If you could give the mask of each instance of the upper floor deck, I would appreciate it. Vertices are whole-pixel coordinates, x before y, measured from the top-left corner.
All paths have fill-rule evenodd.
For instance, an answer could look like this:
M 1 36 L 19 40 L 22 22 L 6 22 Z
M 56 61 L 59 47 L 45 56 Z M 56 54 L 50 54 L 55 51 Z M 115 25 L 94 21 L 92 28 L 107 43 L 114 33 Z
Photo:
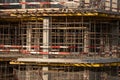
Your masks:
M 45 8 L 43 9 L 52 8 L 50 9 L 57 8 L 63 9 L 66 8 L 71 9 L 75 10 L 73 9 L 88 10 L 93 10 L 101 12 L 117 13 L 119 13 L 120 11 L 120 0 L 0 0 L 0 8 L 1 10 L 10 9 L 38 9 Z

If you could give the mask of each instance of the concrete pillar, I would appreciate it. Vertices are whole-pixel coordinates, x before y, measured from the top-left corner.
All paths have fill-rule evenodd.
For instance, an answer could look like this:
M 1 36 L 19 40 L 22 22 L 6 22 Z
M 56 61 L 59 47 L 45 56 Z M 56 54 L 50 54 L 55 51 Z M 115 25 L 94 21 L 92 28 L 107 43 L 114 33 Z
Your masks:
M 31 69 L 30 66 L 26 66 L 26 75 L 25 80 L 31 80 L 30 77 L 31 76 L 30 73 Z
M 111 4 L 112 6 L 111 0 L 106 0 L 105 5 L 105 10 L 110 11 L 111 11 Z
M 118 0 L 112 0 L 111 4 L 112 2 L 112 10 L 113 12 L 117 12 L 118 4 L 117 6 Z
M 24 4 L 26 1 L 27 0 L 22 0 L 23 4 L 22 5 L 22 9 L 25 9 L 26 7 L 26 5 Z
M 86 68 L 84 68 L 83 76 L 83 80 L 89 80 L 89 70 Z
M 88 49 L 89 43 L 89 38 L 88 34 L 89 36 L 87 28 L 84 33 L 84 52 L 88 53 L 89 51 L 89 47 Z
M 43 22 L 43 46 L 45 46 L 47 47 L 43 49 L 43 52 L 49 52 L 49 47 L 48 49 L 49 43 L 49 17 L 44 17 Z M 43 80 L 48 80 L 48 74 L 47 73 L 43 73 Z M 48 71 L 48 67 L 43 67 L 42 70 L 44 71 Z M 44 55 L 43 58 L 48 58 L 48 55 Z
M 83 0 L 85 3 L 85 7 L 89 7 L 90 5 L 90 0 Z
M 30 26 L 27 26 L 27 34 L 26 38 L 27 40 L 26 45 L 30 47 L 27 47 L 27 50 L 30 51 L 31 49 L 31 34 L 32 30 Z
M 49 45 L 49 17 L 44 17 L 43 22 L 43 46 L 45 46 L 47 47 L 43 49 L 43 52 L 49 52 L 49 47 L 48 49 Z M 44 56 L 43 58 L 48 58 L 48 56 Z

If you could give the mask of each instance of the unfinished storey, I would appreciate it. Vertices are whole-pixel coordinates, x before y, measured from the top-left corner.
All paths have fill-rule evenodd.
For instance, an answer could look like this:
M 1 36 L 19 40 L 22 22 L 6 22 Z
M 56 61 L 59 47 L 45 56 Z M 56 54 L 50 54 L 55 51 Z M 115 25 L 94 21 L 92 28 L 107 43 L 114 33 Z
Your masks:
M 120 80 L 120 58 L 119 60 L 120 54 L 120 0 L 44 0 L 0 0 L 0 80 Z

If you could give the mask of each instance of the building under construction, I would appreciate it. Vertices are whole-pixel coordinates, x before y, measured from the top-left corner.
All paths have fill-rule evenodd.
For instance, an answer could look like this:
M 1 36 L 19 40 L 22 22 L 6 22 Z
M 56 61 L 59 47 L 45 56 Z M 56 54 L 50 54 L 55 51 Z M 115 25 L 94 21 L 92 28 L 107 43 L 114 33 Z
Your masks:
M 120 0 L 0 0 L 0 80 L 120 80 Z

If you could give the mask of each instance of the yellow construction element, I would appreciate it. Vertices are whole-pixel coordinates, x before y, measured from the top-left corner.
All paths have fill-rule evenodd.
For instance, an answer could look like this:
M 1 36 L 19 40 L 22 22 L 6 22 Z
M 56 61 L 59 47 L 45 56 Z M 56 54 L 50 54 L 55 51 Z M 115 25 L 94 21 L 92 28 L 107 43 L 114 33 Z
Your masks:
M 32 14 L 26 14 L 28 13 L 19 14 L 11 13 L 10 16 L 13 17 L 19 17 L 17 18 L 22 17 L 36 17 L 49 16 L 94 16 L 103 17 L 116 18 L 120 18 L 120 16 L 116 15 L 112 14 L 114 15 L 110 14 L 102 13 L 95 12 L 91 13 L 92 12 L 88 12 L 86 13 L 56 13 L 58 14 L 54 13 L 53 14 L 47 13 L 49 14 L 45 13 L 39 14 L 40 13 Z
M 21 65 L 26 63 L 20 62 L 12 62 L 11 60 L 10 64 L 21 64 Z
M 10 20 L 15 21 L 22 21 L 20 20 L 25 21 L 29 21 L 27 20 L 32 21 L 37 21 L 35 20 L 39 21 L 42 21 L 43 20 L 42 16 L 43 17 L 47 16 L 52 17 L 50 16 L 55 17 L 59 17 L 57 16 L 61 17 L 60 16 L 64 17 L 77 16 L 82 17 L 80 16 L 85 16 L 92 17 L 90 16 L 102 17 L 106 17 L 110 19 L 114 19 L 112 18 L 116 19 L 120 19 L 120 16 L 112 14 L 100 13 L 96 12 L 90 13 L 92 12 L 82 13 L 78 12 L 80 13 L 41 13 L 43 14 L 39 13 L 33 13 L 35 14 L 31 13 L 32 14 L 24 13 L 16 13 L 18 14 L 14 13 L 8 13 L 11 15 L 8 17 L 6 17 L 2 19 L 2 18 L 1 16 L 0 20 L 3 20 L 12 21 Z
M 94 63 L 83 63 L 79 64 L 74 64 L 74 66 L 85 67 L 102 67 L 103 65 L 104 64 Z
M 69 12 L 65 13 L 67 12 L 58 12 L 59 10 L 59 8 L 56 14 L 56 12 L 50 12 L 52 13 L 48 12 L 44 12 L 43 13 L 44 9 L 40 9 L 43 11 L 39 11 L 35 13 L 35 10 L 34 9 L 30 10 L 21 10 L 23 9 L 19 10 L 15 11 L 17 10 L 6 10 L 8 11 L 4 10 L 6 11 L 3 10 L 3 13 L 9 16 L 6 16 L 8 17 L 2 16 L 0 19 L 0 20 L 4 20 L 2 19 L 10 21 L 13 20 L 11 21 L 16 21 L 17 20 L 18 21 L 22 19 L 24 21 L 30 20 L 33 21 L 38 20 L 42 20 L 44 19 L 40 17 L 46 17 L 47 16 L 52 17 L 65 16 L 63 17 L 72 16 L 91 16 L 89 17 L 94 16 L 100 17 L 115 18 L 120 19 L 120 16 L 118 15 L 105 13 L 95 12 L 81 12 L 83 11 L 79 12 L 71 12 L 73 13 Z M 32 12 L 34 13 L 31 13 Z
M 34 17 L 38 16 L 36 17 L 43 16 L 98 16 L 98 13 L 63 13 L 59 14 L 61 13 L 53 14 L 48 14 L 50 13 L 46 14 L 45 13 L 41 14 L 36 14 L 38 13 L 34 14 L 16 14 L 12 13 L 11 15 L 10 13 L 10 16 L 15 17 L 15 16 L 18 17 Z
M 111 66 L 120 66 L 120 63 L 103 63 L 105 64 L 101 63 L 84 63 L 76 64 L 72 63 L 74 64 L 70 63 L 69 64 L 67 63 L 35 63 L 29 62 L 31 63 L 25 62 L 21 62 L 11 61 L 10 64 L 17 65 L 33 65 L 31 64 L 42 66 L 72 66 L 76 67 L 74 66 L 79 67 L 98 67 Z

